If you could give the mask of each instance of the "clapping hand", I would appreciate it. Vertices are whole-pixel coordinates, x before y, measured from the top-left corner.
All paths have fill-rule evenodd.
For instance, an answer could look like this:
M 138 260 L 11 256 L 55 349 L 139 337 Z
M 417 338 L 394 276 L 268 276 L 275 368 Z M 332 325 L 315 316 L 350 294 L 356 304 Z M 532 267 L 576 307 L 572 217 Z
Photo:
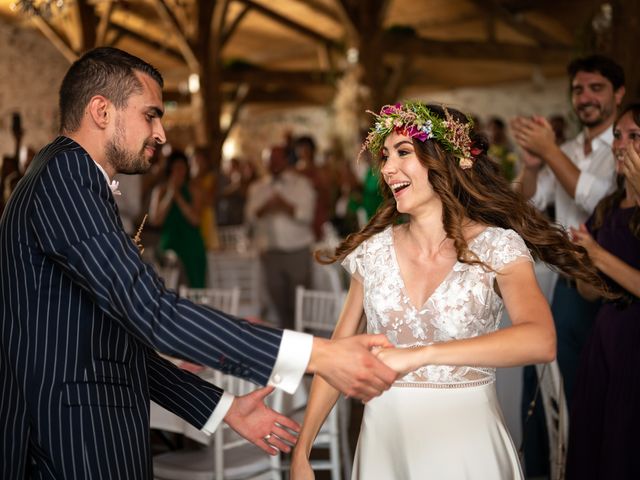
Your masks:
M 593 261 L 599 249 L 601 248 L 588 231 L 585 225 L 581 224 L 578 229 L 570 227 L 570 232 L 573 242 L 582 247 L 586 250 L 592 260 Z
M 550 124 L 544 117 L 537 116 L 531 117 L 516 117 L 510 121 L 510 126 L 514 138 L 520 147 L 530 154 L 539 157 L 545 157 L 550 149 L 556 148 L 555 138 L 555 134 Z
M 636 204 L 640 206 L 640 155 L 636 152 L 632 143 L 630 143 L 622 154 L 622 165 L 621 172 L 626 178 L 628 187 L 632 190 L 635 195 Z
M 276 455 L 281 451 L 286 453 L 290 452 L 291 448 L 297 441 L 297 435 L 300 430 L 300 425 L 296 422 L 270 408 L 265 404 L 264 400 L 275 389 L 272 387 L 263 387 L 243 396 L 235 397 L 231 406 L 224 419 L 227 424 L 240 435 L 270 455 Z
M 539 170 L 544 165 L 544 161 L 539 157 L 524 149 L 520 149 L 520 157 L 523 163 L 525 168 L 533 170 Z

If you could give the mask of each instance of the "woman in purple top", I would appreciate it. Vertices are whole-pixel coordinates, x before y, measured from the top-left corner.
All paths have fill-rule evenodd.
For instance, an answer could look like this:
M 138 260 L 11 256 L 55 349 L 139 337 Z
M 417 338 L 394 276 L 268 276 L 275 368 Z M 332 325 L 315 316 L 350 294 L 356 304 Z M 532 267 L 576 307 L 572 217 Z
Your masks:
M 627 179 L 628 165 L 637 164 L 640 150 L 640 102 L 631 104 L 622 111 L 614 125 L 613 149 L 619 176 L 617 190 L 601 201 L 587 224 L 572 232 L 575 242 L 587 250 L 594 264 L 602 273 L 612 290 L 621 294 L 621 298 L 614 302 L 603 302 L 590 337 L 583 351 L 571 408 L 569 448 L 567 463 L 567 479 L 640 479 L 640 456 L 637 448 L 640 443 L 640 341 L 640 210 L 637 203 L 640 196 L 634 183 Z M 578 282 L 578 289 L 585 298 L 593 298 L 590 286 Z

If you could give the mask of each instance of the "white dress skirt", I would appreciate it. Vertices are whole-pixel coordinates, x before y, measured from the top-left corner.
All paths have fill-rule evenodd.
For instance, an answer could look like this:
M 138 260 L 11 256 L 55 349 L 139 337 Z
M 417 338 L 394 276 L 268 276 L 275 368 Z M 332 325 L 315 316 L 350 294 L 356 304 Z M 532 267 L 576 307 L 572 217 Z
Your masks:
M 494 382 L 474 387 L 450 388 L 394 387 L 372 400 L 365 406 L 360 435 L 354 461 L 353 480 L 503 480 L 523 479 L 516 449 L 505 425 L 496 395 Z

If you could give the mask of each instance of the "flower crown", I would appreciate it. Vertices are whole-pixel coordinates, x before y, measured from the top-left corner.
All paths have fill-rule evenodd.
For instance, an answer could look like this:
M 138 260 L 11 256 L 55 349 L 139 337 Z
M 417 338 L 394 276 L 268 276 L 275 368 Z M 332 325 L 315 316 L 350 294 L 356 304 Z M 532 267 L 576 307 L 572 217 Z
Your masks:
M 474 157 L 481 153 L 481 149 L 472 146 L 469 134 L 474 122 L 463 123 L 457 120 L 444 107 L 445 120 L 430 111 L 422 102 L 408 101 L 403 104 L 387 105 L 382 108 L 379 114 L 369 111 L 375 118 L 375 123 L 369 132 L 361 151 L 368 150 L 375 154 L 381 151 L 386 137 L 393 132 L 417 139 L 423 142 L 429 139 L 435 139 L 447 151 L 457 156 L 461 169 L 470 169 L 475 161 Z

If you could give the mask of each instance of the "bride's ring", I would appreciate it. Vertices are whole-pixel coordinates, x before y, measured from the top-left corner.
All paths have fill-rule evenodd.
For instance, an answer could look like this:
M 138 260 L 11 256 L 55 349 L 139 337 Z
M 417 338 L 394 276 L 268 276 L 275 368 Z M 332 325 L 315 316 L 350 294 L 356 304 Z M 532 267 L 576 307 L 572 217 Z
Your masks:
M 264 436 L 263 439 L 267 442 L 268 442 L 272 435 L 270 434 L 268 434 Z

